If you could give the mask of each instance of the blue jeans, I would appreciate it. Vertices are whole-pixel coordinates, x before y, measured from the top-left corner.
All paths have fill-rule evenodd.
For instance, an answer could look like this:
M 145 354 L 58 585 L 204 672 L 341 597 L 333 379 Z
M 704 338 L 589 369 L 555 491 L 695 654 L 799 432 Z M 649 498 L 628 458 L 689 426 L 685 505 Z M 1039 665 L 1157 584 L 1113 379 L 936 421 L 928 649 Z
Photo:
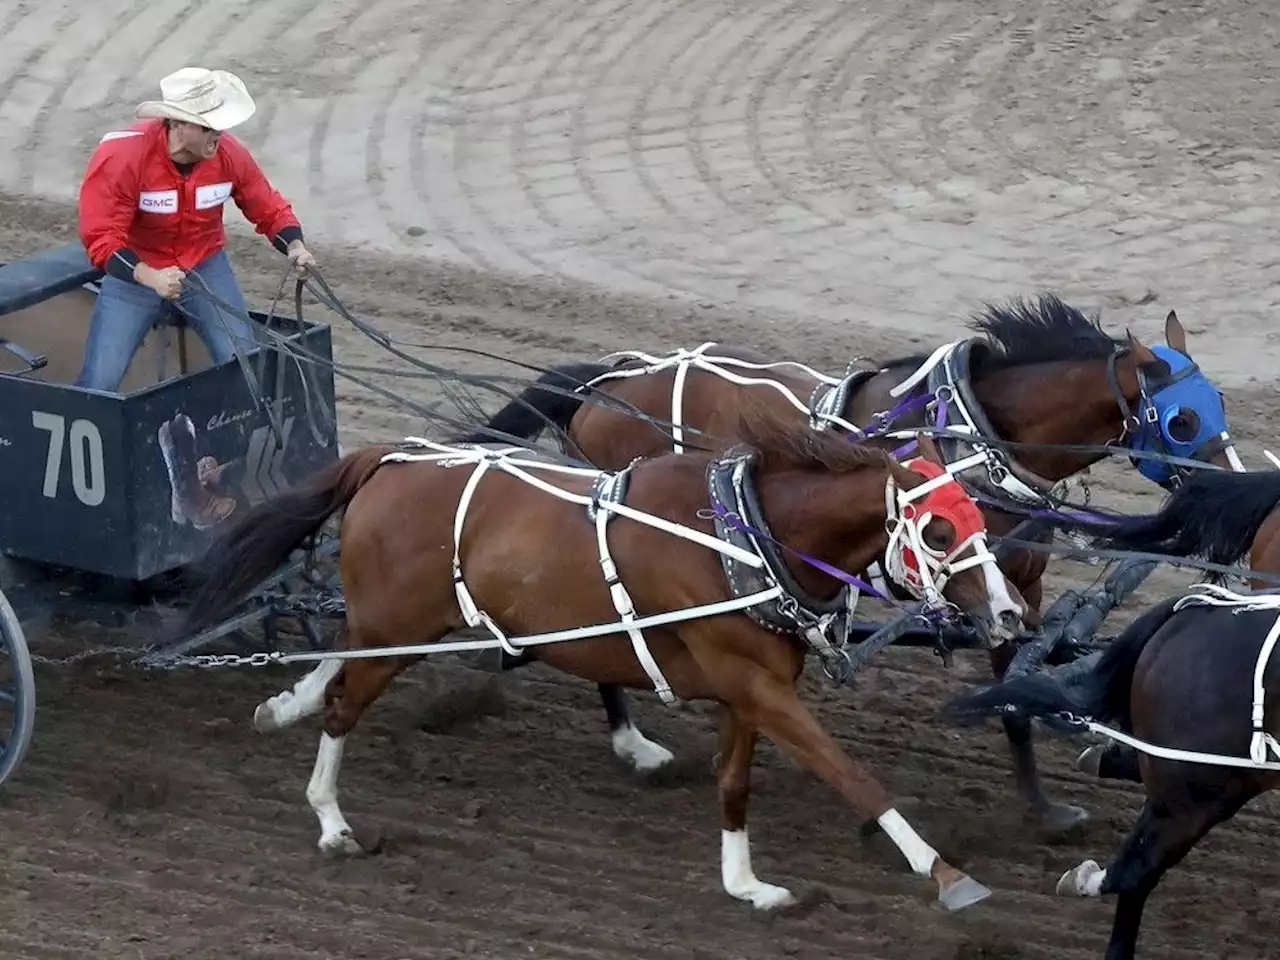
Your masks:
M 196 331 L 206 345 L 215 364 L 223 363 L 235 355 L 232 338 L 245 354 L 257 346 L 251 327 L 245 319 L 212 302 L 195 282 L 191 282 L 174 301 L 167 301 L 146 286 L 105 275 L 91 318 L 83 365 L 75 386 L 116 393 L 150 328 L 170 309 L 177 310 L 181 318 Z M 198 264 L 193 270 L 215 296 L 242 311 L 246 310 L 245 300 L 225 252 L 219 251 Z

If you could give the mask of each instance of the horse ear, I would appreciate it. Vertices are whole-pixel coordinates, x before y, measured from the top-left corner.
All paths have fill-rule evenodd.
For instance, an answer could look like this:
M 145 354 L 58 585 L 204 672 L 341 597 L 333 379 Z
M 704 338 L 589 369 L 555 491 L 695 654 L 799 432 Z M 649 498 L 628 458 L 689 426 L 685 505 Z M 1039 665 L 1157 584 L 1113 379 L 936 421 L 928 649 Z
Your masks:
M 1130 350 L 1136 362 L 1140 365 L 1159 362 L 1159 359 L 1150 348 L 1134 337 L 1132 333 L 1126 327 L 1126 336 Z
M 1167 345 L 1184 355 L 1189 356 L 1186 341 L 1186 333 L 1177 316 L 1175 311 L 1171 309 L 1166 317 L 1165 326 L 1165 336 Z
M 891 455 L 886 455 L 886 460 L 890 474 L 901 489 L 910 489 L 925 481 L 923 477 L 908 468 Z
M 945 469 L 947 465 L 944 460 L 937 445 L 932 437 L 924 435 L 917 435 L 917 442 L 922 456 L 926 459 Z

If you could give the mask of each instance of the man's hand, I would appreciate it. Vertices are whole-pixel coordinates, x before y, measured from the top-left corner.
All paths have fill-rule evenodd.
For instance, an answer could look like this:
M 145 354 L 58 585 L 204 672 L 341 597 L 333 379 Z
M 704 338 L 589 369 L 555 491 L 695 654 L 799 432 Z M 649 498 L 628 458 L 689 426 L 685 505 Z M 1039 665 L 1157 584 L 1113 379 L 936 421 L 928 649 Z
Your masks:
M 308 268 L 315 265 L 315 259 L 300 240 L 294 240 L 288 244 L 287 254 L 299 277 L 305 278 L 308 274 Z
M 140 284 L 154 290 L 161 298 L 170 299 L 178 297 L 182 290 L 182 284 L 185 278 L 185 274 L 179 267 L 170 267 L 158 270 L 139 262 L 134 269 L 134 278 Z

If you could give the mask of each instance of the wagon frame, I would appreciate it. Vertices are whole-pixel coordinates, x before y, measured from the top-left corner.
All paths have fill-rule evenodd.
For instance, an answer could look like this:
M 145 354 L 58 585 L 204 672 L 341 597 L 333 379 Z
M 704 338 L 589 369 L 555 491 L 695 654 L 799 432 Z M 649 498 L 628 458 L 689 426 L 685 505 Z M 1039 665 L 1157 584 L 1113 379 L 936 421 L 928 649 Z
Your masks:
M 250 315 L 269 335 L 266 345 L 240 359 L 214 366 L 199 339 L 191 337 L 176 310 L 150 332 L 116 395 L 71 386 L 82 353 L 88 315 L 104 275 L 92 267 L 79 244 L 70 244 L 0 265 L 0 466 L 6 477 L 0 515 L 0 650 L 7 675 L 0 679 L 0 781 L 4 783 L 25 757 L 34 729 L 37 698 L 29 635 L 55 614 L 112 627 L 131 620 L 148 605 L 170 604 L 181 598 L 189 570 L 207 548 L 211 531 L 180 510 L 172 438 L 178 422 L 190 423 L 197 451 L 220 468 L 221 494 L 239 510 L 339 456 L 336 430 L 334 390 L 329 326 L 251 310 Z M 242 648 L 254 647 L 245 629 L 261 623 L 269 643 L 277 640 L 280 617 L 295 619 L 310 646 L 324 644 L 315 615 L 298 603 L 298 590 L 324 590 L 322 564 L 337 553 L 336 537 L 318 537 L 312 547 L 281 570 L 232 620 L 182 644 L 189 650 L 225 637 Z M 291 355 L 310 357 L 311 377 Z

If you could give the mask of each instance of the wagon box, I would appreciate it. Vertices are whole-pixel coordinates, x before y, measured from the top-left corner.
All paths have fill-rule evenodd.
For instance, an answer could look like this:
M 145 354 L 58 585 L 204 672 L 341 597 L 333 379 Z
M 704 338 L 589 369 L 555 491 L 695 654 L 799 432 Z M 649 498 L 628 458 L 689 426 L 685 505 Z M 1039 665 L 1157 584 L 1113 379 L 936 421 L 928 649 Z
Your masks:
M 331 332 L 326 324 L 272 318 L 272 328 L 302 355 L 294 359 L 280 349 L 256 349 L 247 355 L 247 366 L 264 402 L 258 403 L 238 360 L 213 366 L 201 340 L 171 321 L 150 332 L 117 394 L 74 387 L 101 275 L 75 243 L 0 267 L 0 396 L 0 548 L 6 556 L 139 582 L 198 560 L 226 519 L 337 458 Z M 250 311 L 259 323 L 268 320 L 262 312 Z

